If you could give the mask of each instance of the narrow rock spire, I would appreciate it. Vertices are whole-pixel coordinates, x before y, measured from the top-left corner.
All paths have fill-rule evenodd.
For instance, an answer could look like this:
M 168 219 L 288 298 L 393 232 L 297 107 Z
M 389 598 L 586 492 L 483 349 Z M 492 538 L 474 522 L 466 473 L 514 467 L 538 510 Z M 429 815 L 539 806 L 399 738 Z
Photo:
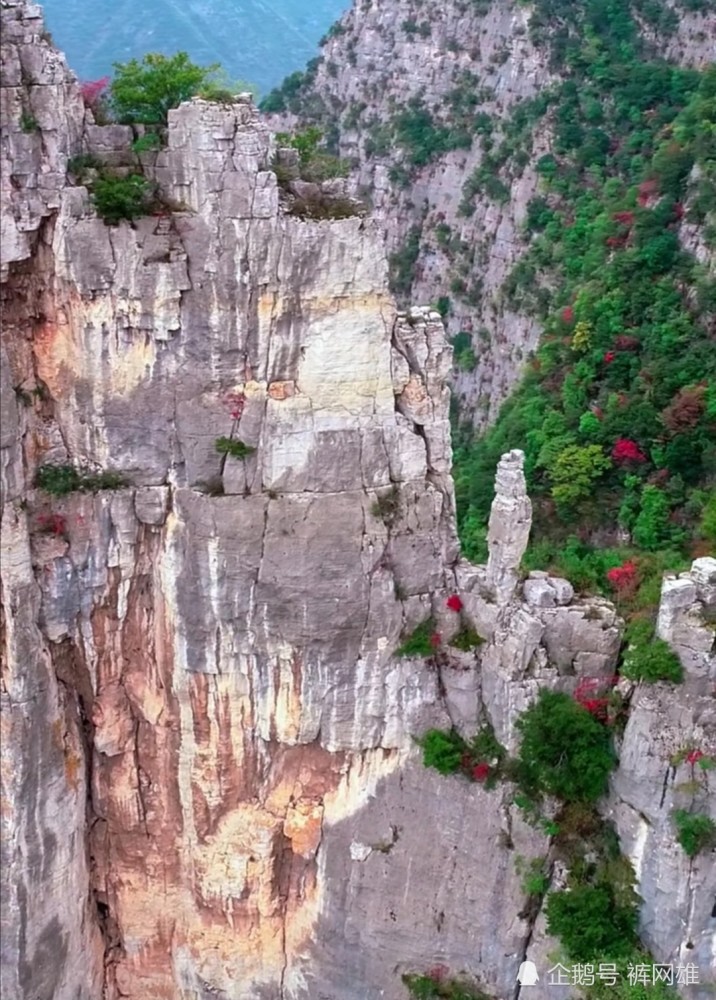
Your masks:
M 502 456 L 497 468 L 495 484 L 495 498 L 492 505 L 489 523 L 488 536 L 489 557 L 487 567 L 487 583 L 499 604 L 508 602 L 514 595 L 519 577 L 519 567 L 528 543 L 532 518 L 532 507 L 527 492 L 523 469 L 524 453 L 519 450 L 513 450 Z

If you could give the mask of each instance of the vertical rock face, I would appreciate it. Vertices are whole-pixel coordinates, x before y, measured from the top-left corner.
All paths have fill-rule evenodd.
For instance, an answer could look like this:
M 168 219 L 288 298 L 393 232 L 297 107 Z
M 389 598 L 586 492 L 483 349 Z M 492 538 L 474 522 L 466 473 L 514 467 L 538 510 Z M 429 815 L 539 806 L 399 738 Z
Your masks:
M 706 815 L 716 822 L 716 784 L 713 771 L 700 769 L 698 758 L 716 756 L 716 714 L 714 710 L 714 680 L 716 676 L 716 558 L 704 557 L 694 561 L 690 572 L 664 579 L 656 633 L 670 644 L 682 663 L 686 678 L 676 691 L 664 684 L 639 687 L 634 695 L 620 754 L 620 765 L 613 782 L 613 814 L 622 844 L 635 865 L 642 899 L 641 928 L 644 940 L 665 961 L 677 963 L 694 962 L 701 970 L 712 970 L 701 978 L 711 984 L 716 963 L 716 945 L 713 888 L 716 883 L 716 855 L 712 849 L 690 859 L 674 841 L 674 811 L 679 810 Z
M 531 526 L 531 503 L 527 495 L 526 484 L 523 470 L 524 454 L 515 450 L 503 456 L 498 465 L 495 488 L 496 494 L 492 507 L 488 532 L 488 544 L 487 585 L 493 590 L 497 603 L 501 604 L 510 601 L 516 590 L 521 562 L 527 547 Z
M 506 746 L 515 747 L 515 720 L 544 684 L 571 692 L 582 676 L 610 677 L 616 666 L 622 625 L 608 601 L 575 599 L 568 582 L 533 573 L 519 590 L 518 568 L 529 531 L 530 512 L 518 451 L 504 457 L 498 475 L 488 568 L 460 561 L 455 532 L 446 377 L 451 360 L 439 316 L 427 308 L 398 314 L 386 289 L 386 265 L 374 222 L 309 222 L 284 215 L 271 165 L 273 139 L 249 102 L 224 107 L 195 100 L 171 113 L 167 146 L 149 166 L 173 210 L 110 229 L 95 216 L 86 189 L 68 184 L 51 136 L 67 136 L 67 151 L 122 159 L 122 132 L 83 122 L 76 83 L 43 37 L 36 7 L 4 1 L 4 65 L 61 66 L 53 110 L 26 151 L 20 111 L 28 85 L 9 81 L 2 150 L 14 178 L 6 225 L 26 235 L 7 242 L 2 365 L 2 563 L 3 879 L 3 980 L 11 1000 L 209 1000 L 402 1000 L 401 973 L 440 963 L 471 974 L 497 996 L 512 995 L 520 961 L 556 947 L 534 928 L 514 860 L 546 854 L 546 835 L 524 823 L 507 790 L 491 791 L 423 769 L 414 739 L 430 727 L 455 725 L 469 735 L 487 717 Z M 687 947 L 681 920 L 691 899 L 689 940 L 708 932 L 702 893 L 682 898 L 678 920 L 667 920 L 647 864 L 642 865 L 646 913 L 659 956 Z M 33 487 L 36 468 L 51 461 L 123 474 L 123 488 L 54 496 Z M 615 806 L 628 845 L 640 774 L 636 720 Z M 435 657 L 395 657 L 401 638 L 432 615 L 443 641 Z M 445 599 L 458 590 L 466 620 L 486 641 L 469 654 L 448 645 L 461 625 Z M 664 775 L 654 765 L 638 791 L 656 802 Z M 221 436 L 244 442 L 244 458 L 216 453 Z M 56 200 L 36 201 L 36 186 L 52 174 Z M 674 857 L 673 830 L 663 822 L 658 842 Z M 672 711 L 691 712 L 689 687 Z M 699 707 L 704 735 L 712 724 Z

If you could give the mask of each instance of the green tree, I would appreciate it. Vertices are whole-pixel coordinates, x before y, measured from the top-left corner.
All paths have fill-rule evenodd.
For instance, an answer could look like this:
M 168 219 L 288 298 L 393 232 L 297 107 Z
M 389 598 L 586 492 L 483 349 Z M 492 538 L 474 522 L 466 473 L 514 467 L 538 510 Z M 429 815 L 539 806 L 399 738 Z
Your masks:
M 669 522 L 670 507 L 668 499 L 664 492 L 654 485 L 645 485 L 641 496 L 640 511 L 633 526 L 633 538 L 636 545 L 649 551 L 656 550 L 669 540 L 672 532 Z
M 102 176 L 93 183 L 92 196 L 97 212 L 108 225 L 116 225 L 122 220 L 132 220 L 148 213 L 151 202 L 151 187 L 143 176 L 131 173 L 128 177 Z
M 598 479 L 611 467 L 611 460 L 603 454 L 603 449 L 597 445 L 588 445 L 583 447 L 578 445 L 569 445 L 556 456 L 549 469 L 549 475 L 552 482 L 552 495 L 557 504 L 564 507 L 570 507 L 590 494 L 594 483 Z
M 542 689 L 537 701 L 524 712 L 515 725 L 522 736 L 516 772 L 518 782 L 527 796 L 549 794 L 568 802 L 580 801 L 587 802 L 595 801 L 606 792 L 608 776 L 616 761 L 608 730 L 585 709 L 566 694 Z
M 709 499 L 704 507 L 700 524 L 699 529 L 704 538 L 711 542 L 716 543 L 716 492 L 714 492 Z
M 616 898 L 611 886 L 605 881 L 595 885 L 576 885 L 565 891 L 555 892 L 548 895 L 545 907 L 548 932 L 559 938 L 570 959 L 580 962 L 590 962 L 596 959 L 615 958 L 630 953 L 634 945 L 638 913 L 635 906 L 621 903 Z
M 200 67 L 191 62 L 186 52 L 180 52 L 170 57 L 157 53 L 148 53 L 140 63 L 136 58 L 124 63 L 114 63 L 115 76 L 111 84 L 111 104 L 118 121 L 128 124 L 166 125 L 168 112 L 199 93 L 202 88 L 209 86 L 209 79 L 219 68 L 218 63 L 208 67 Z

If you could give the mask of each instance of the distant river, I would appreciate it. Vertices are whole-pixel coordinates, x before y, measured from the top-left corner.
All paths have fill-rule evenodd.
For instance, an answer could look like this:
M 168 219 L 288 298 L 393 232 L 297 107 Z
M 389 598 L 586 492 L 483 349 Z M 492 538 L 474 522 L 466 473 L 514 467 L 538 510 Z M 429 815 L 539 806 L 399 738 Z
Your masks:
M 168 54 L 185 49 L 196 62 L 203 64 L 221 62 L 232 79 L 248 81 L 258 86 L 262 96 L 290 73 L 303 67 L 316 54 L 319 39 L 350 4 L 350 0 L 44 0 L 46 22 L 57 46 L 65 51 L 72 68 L 82 80 L 95 79 L 111 73 L 112 63 L 156 51 Z

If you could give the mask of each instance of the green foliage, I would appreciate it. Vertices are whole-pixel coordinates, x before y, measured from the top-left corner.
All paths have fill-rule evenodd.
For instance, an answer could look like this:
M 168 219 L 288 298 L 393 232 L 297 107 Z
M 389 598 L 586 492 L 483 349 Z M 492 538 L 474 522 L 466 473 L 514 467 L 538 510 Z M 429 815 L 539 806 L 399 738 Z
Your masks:
M 570 960 L 577 962 L 594 962 L 626 955 L 631 952 L 635 944 L 638 913 L 636 905 L 620 903 L 616 898 L 612 886 L 606 881 L 595 884 L 572 885 L 568 890 L 550 893 L 547 897 L 545 908 L 548 933 L 559 938 Z
M 155 151 L 161 148 L 162 143 L 160 135 L 155 132 L 148 132 L 135 140 L 132 144 L 132 151 L 138 154 L 146 152 Z
M 202 88 L 207 86 L 211 76 L 219 69 L 218 64 L 203 68 L 192 63 L 186 52 L 180 52 L 170 57 L 157 53 L 146 54 L 141 61 L 133 59 L 125 63 L 114 63 L 115 75 L 110 87 L 112 108 L 119 122 L 126 124 L 166 125 L 168 112 L 199 93 Z
M 693 858 L 699 853 L 716 845 L 716 824 L 706 815 L 695 813 L 690 813 L 681 809 L 675 811 L 673 816 L 677 831 L 677 838 L 681 846 L 688 857 Z
M 551 494 L 559 506 L 569 508 L 579 501 L 591 494 L 594 484 L 611 466 L 611 460 L 604 455 L 602 447 L 598 445 L 581 446 L 571 443 L 557 453 L 549 464 L 548 473 L 552 483 Z
M 260 109 L 266 113 L 280 113 L 288 110 L 297 111 L 300 107 L 300 93 L 307 81 L 304 72 L 296 71 L 285 78 L 281 85 L 270 92 L 260 103 Z
M 419 254 L 421 237 L 421 226 L 412 226 L 407 234 L 405 242 L 402 248 L 390 255 L 389 261 L 392 290 L 397 294 L 407 296 L 412 286 L 414 269 Z
M 610 985 L 608 980 L 596 979 L 595 984 L 586 988 L 583 993 L 587 1000 L 678 1000 L 679 994 L 673 987 L 663 982 L 654 984 L 630 983 L 628 973 L 630 967 L 646 966 L 650 969 L 654 962 L 654 957 L 640 950 L 635 949 L 625 956 L 616 958 L 615 963 L 616 967 L 617 979 L 614 985 Z
M 545 857 L 532 858 L 527 864 L 523 858 L 518 856 L 516 863 L 518 874 L 522 876 L 521 888 L 526 895 L 542 897 L 549 887 L 550 881 L 549 866 Z
M 470 333 L 466 331 L 461 331 L 450 340 L 454 350 L 454 359 L 455 363 L 460 370 L 465 372 L 469 372 L 474 370 L 477 364 L 477 360 L 472 343 L 472 337 Z
M 106 471 L 95 474 L 81 471 L 70 465 L 45 464 L 38 469 L 35 479 L 35 486 L 47 493 L 56 496 L 61 496 L 76 492 L 95 492 L 105 489 L 112 490 L 121 488 L 127 485 L 125 478 L 118 473 Z
M 704 507 L 699 527 L 700 534 L 707 540 L 716 544 L 716 492 L 713 492 Z
M 138 174 L 131 174 L 125 177 L 103 174 L 94 183 L 92 189 L 92 198 L 97 212 L 107 225 L 116 225 L 122 220 L 130 221 L 147 214 L 151 207 L 151 187 L 144 177 Z
M 443 775 L 453 774 L 460 770 L 463 756 L 467 750 L 467 744 L 461 736 L 453 730 L 447 732 L 442 730 L 431 729 L 418 741 L 423 751 L 423 762 L 426 767 L 434 768 Z
M 423 657 L 432 655 L 434 649 L 430 639 L 435 633 L 435 623 L 433 619 L 429 618 L 418 626 L 402 643 L 396 650 L 394 655 L 402 657 Z
M 404 974 L 401 979 L 408 989 L 410 997 L 414 1000 L 489 1000 L 489 996 L 473 984 L 462 978 L 448 978 L 441 974 L 439 976 L 429 973 L 425 975 L 417 974 Z
M 461 651 L 466 652 L 473 650 L 483 644 L 485 640 L 473 629 L 466 626 L 450 641 L 449 645 Z
M 671 538 L 673 532 L 669 519 L 671 506 L 665 493 L 657 487 L 652 485 L 645 485 L 641 495 L 640 510 L 633 527 L 633 539 L 636 545 L 645 550 L 652 551 L 663 547 Z
M 30 134 L 39 130 L 39 123 L 33 114 L 23 111 L 20 118 L 20 126 L 22 131 L 27 134 Z
M 328 154 L 320 148 L 324 138 L 324 132 L 314 125 L 293 134 L 287 133 L 276 133 L 276 140 L 279 145 L 296 149 L 299 154 L 300 177 L 304 180 L 318 182 L 332 178 L 346 176 L 348 169 L 347 164 L 336 157 Z
M 87 171 L 101 168 L 102 164 L 100 160 L 93 154 L 79 154 L 68 159 L 66 167 L 67 172 L 80 180 Z
M 629 679 L 650 682 L 666 681 L 679 684 L 683 679 L 683 668 L 677 656 L 665 641 L 655 637 L 653 623 L 642 619 L 636 619 L 628 625 L 625 633 L 626 647 L 622 660 L 621 673 Z
M 574 534 L 596 556 L 618 523 L 633 533 L 633 551 L 658 554 L 685 546 L 698 533 L 712 538 L 714 529 L 697 497 L 716 482 L 716 407 L 703 401 L 715 399 L 716 357 L 710 335 L 716 310 L 715 283 L 698 262 L 679 248 L 679 220 L 698 199 L 690 165 L 698 167 L 700 185 L 713 182 L 716 123 L 716 67 L 699 73 L 654 60 L 644 50 L 627 0 L 566 4 L 559 0 L 537 0 L 530 31 L 551 48 L 555 66 L 568 65 L 568 74 L 529 115 L 548 112 L 557 134 L 553 150 L 538 163 L 542 189 L 528 206 L 526 224 L 533 243 L 503 287 L 503 303 L 533 315 L 544 325 L 543 341 L 528 366 L 521 386 L 504 406 L 495 425 L 479 438 L 465 427 L 456 433 L 455 472 L 460 535 L 470 558 L 484 557 L 484 536 L 491 503 L 494 471 L 501 454 L 517 446 L 525 451 L 528 487 L 533 501 L 535 535 L 563 562 L 560 551 Z M 636 444 L 643 460 L 610 462 L 609 456 L 620 438 Z M 492 152 L 491 175 L 512 176 L 518 166 L 511 151 L 506 160 Z M 713 199 L 707 191 L 697 210 L 714 223 Z M 464 192 L 467 203 L 486 178 L 473 178 Z M 503 128 L 516 134 L 525 127 L 515 116 Z M 600 588 L 596 565 L 583 575 Z
M 397 114 L 393 123 L 396 141 L 408 154 L 410 163 L 417 167 L 425 166 L 432 158 L 454 149 L 469 149 L 473 141 L 469 132 L 458 128 L 452 128 L 436 123 L 432 115 L 419 98 L 413 98 L 404 110 Z
M 594 802 L 606 792 L 609 774 L 616 761 L 609 731 L 578 703 L 565 694 L 542 689 L 537 701 L 525 711 L 516 723 L 522 739 L 515 774 L 522 791 L 530 797 L 537 798 L 543 794 L 552 795 L 566 802 Z
M 215 444 L 216 451 L 220 454 L 229 456 L 239 459 L 244 459 L 249 455 L 255 452 L 255 448 L 247 445 L 243 442 L 239 440 L 223 436 L 216 439 Z

